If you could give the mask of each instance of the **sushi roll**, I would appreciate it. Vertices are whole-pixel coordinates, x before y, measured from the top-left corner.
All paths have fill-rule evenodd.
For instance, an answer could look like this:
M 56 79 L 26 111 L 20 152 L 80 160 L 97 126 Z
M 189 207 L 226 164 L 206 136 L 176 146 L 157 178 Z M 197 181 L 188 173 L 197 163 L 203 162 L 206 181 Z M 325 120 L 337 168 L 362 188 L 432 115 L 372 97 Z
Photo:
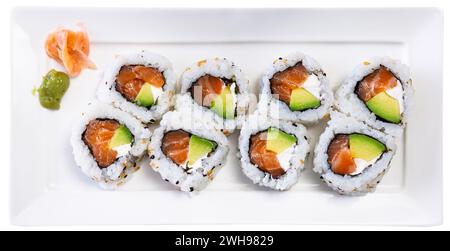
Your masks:
M 260 89 L 261 95 L 258 108 L 261 112 L 275 119 L 311 124 L 315 123 L 329 114 L 333 98 L 333 94 L 325 73 L 317 62 L 312 58 L 299 52 L 295 52 L 284 58 L 280 58 L 274 61 L 272 65 L 263 75 L 261 79 Z
M 161 175 L 162 179 L 173 184 L 182 191 L 190 193 L 199 191 L 205 188 L 214 178 L 218 172 L 225 164 L 227 155 L 229 151 L 228 140 L 224 134 L 208 126 L 209 124 L 178 112 L 170 112 L 164 115 L 159 127 L 155 130 L 148 148 L 148 153 L 150 157 L 150 167 Z
M 161 119 L 162 115 L 168 111 L 172 106 L 176 87 L 176 79 L 173 72 L 171 63 L 167 59 L 162 56 L 145 51 L 126 55 L 118 55 L 109 68 L 105 71 L 103 79 L 99 86 L 97 94 L 99 100 L 112 105 L 131 114 L 140 120 L 145 123 L 153 123 Z
M 396 151 L 396 146 L 393 137 L 372 128 L 361 122 L 337 112 L 333 112 L 327 128 L 321 136 L 314 152 L 314 171 L 321 175 L 321 179 L 330 187 L 338 193 L 346 195 L 361 195 L 366 193 L 375 191 L 377 184 L 380 183 L 383 177 L 388 170 L 391 161 Z
M 94 102 L 89 105 L 87 112 L 83 113 L 78 123 L 73 127 L 71 139 L 71 143 L 75 160 L 77 164 L 81 169 L 83 173 L 99 184 L 102 188 L 109 189 L 113 189 L 122 184 L 129 178 L 131 174 L 139 169 L 137 163 L 146 152 L 151 134 L 149 130 L 144 127 L 141 122 L 129 114 L 124 112 L 109 105 L 97 102 Z
M 305 160 L 310 151 L 310 147 L 308 141 L 306 128 L 300 124 L 267 119 L 267 117 L 256 114 L 250 116 L 246 123 L 243 125 L 239 139 L 240 158 L 242 170 L 246 176 L 256 184 L 276 190 L 286 190 L 297 183 L 300 173 L 303 172 Z
M 224 58 L 214 58 L 200 61 L 188 68 L 181 76 L 181 95 L 177 98 L 176 105 L 176 109 L 192 116 L 200 116 L 205 118 L 204 121 L 212 121 L 216 128 L 219 129 L 227 135 L 233 132 L 244 120 L 249 108 L 249 83 L 241 69 L 236 66 L 232 61 Z
M 384 58 L 377 58 L 364 62 L 357 67 L 343 83 L 336 93 L 337 99 L 337 109 L 346 114 L 366 123 L 372 127 L 392 135 L 396 137 L 400 135 L 407 121 L 408 116 L 410 112 L 411 99 L 413 94 L 412 81 L 410 77 L 409 68 L 405 65 L 398 61 L 386 57 Z

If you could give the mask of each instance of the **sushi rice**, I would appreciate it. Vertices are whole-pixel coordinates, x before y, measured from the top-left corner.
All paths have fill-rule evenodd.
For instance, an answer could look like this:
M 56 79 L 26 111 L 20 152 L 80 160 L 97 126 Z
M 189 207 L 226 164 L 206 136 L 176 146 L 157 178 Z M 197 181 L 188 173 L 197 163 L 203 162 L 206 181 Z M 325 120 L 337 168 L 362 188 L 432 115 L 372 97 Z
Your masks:
M 159 127 L 154 132 L 148 148 L 148 153 L 150 157 L 150 167 L 161 175 L 162 179 L 167 181 L 177 187 L 182 191 L 190 193 L 202 190 L 212 181 L 222 167 L 226 164 L 227 156 L 229 149 L 229 144 L 226 136 L 213 128 L 211 123 L 204 123 L 204 118 L 200 120 L 194 117 L 188 116 L 178 111 L 174 111 L 164 115 Z M 175 163 L 164 154 L 162 150 L 162 142 L 164 135 L 168 132 L 177 130 L 182 130 L 205 139 L 215 142 L 217 145 L 215 150 L 208 157 L 201 159 L 201 165 L 192 172 L 188 172 L 180 166 Z
M 145 155 L 151 134 L 149 130 L 144 127 L 141 122 L 129 114 L 125 112 L 106 104 L 95 101 L 90 103 L 87 108 L 87 112 L 83 113 L 77 124 L 72 129 L 71 143 L 76 164 L 80 167 L 82 172 L 97 183 L 104 189 L 114 189 L 121 185 L 132 176 L 130 175 L 139 169 L 136 163 Z M 108 119 L 115 120 L 124 125 L 129 129 L 134 138 L 131 148 L 127 154 L 119 158 L 112 164 L 106 168 L 100 168 L 88 147 L 82 139 L 84 133 L 89 122 L 96 119 Z
M 307 130 L 303 125 L 284 121 L 272 120 L 261 114 L 256 113 L 248 117 L 248 118 L 243 125 L 240 133 L 239 142 L 239 156 L 242 170 L 247 177 L 255 184 L 277 190 L 287 190 L 297 183 L 299 177 L 304 168 L 305 161 L 310 151 L 310 146 L 308 142 Z M 276 128 L 286 133 L 293 135 L 297 138 L 297 142 L 293 147 L 292 153 L 289 157 L 288 162 L 288 167 L 284 175 L 274 179 L 271 174 L 263 171 L 255 165 L 251 163 L 249 154 L 251 137 L 256 134 L 267 130 L 270 128 Z
M 272 65 L 263 73 L 260 83 L 260 100 L 258 104 L 258 109 L 261 114 L 265 114 L 274 119 L 278 119 L 306 124 L 313 124 L 317 122 L 328 115 L 333 101 L 333 93 L 330 86 L 328 78 L 320 65 L 316 60 L 300 52 L 294 52 L 283 58 L 280 58 L 274 61 Z M 314 109 L 310 109 L 303 111 L 292 111 L 287 104 L 273 96 L 270 85 L 270 81 L 275 74 L 296 65 L 296 64 L 301 63 L 305 67 L 309 74 L 314 74 L 319 81 L 319 86 L 317 92 L 321 103 L 319 107 Z
M 395 139 L 391 136 L 369 127 L 365 124 L 343 114 L 338 112 L 332 112 L 330 120 L 326 129 L 322 134 L 314 150 L 314 166 L 313 171 L 319 174 L 325 183 L 331 188 L 340 194 L 349 195 L 361 195 L 375 191 L 377 185 L 382 179 L 389 168 L 390 163 L 396 151 Z M 353 133 L 363 134 L 372 137 L 385 145 L 387 149 L 373 165 L 366 168 L 361 174 L 354 176 L 337 174 L 332 171 L 328 162 L 328 147 L 337 134 L 355 134 Z
M 172 65 L 169 60 L 162 56 L 143 50 L 137 53 L 132 53 L 124 55 L 117 55 L 112 63 L 105 72 L 97 92 L 97 96 L 100 101 L 110 104 L 122 110 L 131 114 L 140 120 L 145 123 L 153 123 L 160 120 L 163 114 L 167 112 L 172 107 L 176 88 L 176 78 L 172 69 Z M 116 83 L 116 79 L 121 67 L 126 65 L 142 65 L 155 68 L 163 74 L 165 81 L 161 95 L 157 98 L 157 103 L 149 108 L 139 106 L 136 104 L 127 100 L 122 94 L 117 91 L 115 87 Z

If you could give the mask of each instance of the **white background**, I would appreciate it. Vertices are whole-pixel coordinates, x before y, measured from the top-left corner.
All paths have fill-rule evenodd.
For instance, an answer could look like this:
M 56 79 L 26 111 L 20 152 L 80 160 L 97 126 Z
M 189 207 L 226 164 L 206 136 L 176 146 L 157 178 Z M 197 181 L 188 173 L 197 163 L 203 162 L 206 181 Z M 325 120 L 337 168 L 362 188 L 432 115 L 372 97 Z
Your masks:
M 2 162 L 1 169 L 3 180 L 0 184 L 0 230 L 82 230 L 86 227 L 43 227 L 27 228 L 11 226 L 9 218 L 9 171 L 10 165 L 9 160 L 10 150 L 9 146 L 10 128 L 10 44 L 10 11 L 15 6 L 71 6 L 94 7 L 186 7 L 190 8 L 215 7 L 242 7 L 253 8 L 276 7 L 339 7 L 343 8 L 364 7 L 436 7 L 441 8 L 447 13 L 450 9 L 449 0 L 430 0 L 426 1 L 404 0 L 351 1 L 347 0 L 333 1 L 318 0 L 312 1 L 284 1 L 282 6 L 281 1 L 257 0 L 229 0 L 225 1 L 189 0 L 172 0 L 158 1 L 130 0 L 126 1 L 118 0 L 94 0 L 60 1 L 20 0 L 3 0 L 0 4 L 0 53 L 1 57 L 0 62 L 1 83 L 0 98 L 0 131 L 4 136 L 0 142 L 0 158 Z M 445 168 L 450 158 L 446 151 L 448 147 L 449 134 L 444 131 L 444 209 L 444 222 L 442 226 L 427 228 L 374 227 L 330 226 L 282 226 L 272 225 L 263 227 L 242 225 L 236 226 L 174 226 L 126 226 L 104 227 L 89 227 L 88 230 L 264 230 L 384 230 L 450 230 L 450 222 L 445 211 L 449 209 L 450 199 L 446 197 L 450 188 L 447 184 L 450 179 L 450 173 Z M 450 120 L 446 114 L 448 105 L 449 89 L 445 84 L 448 79 L 444 74 L 444 129 Z M 449 66 L 449 54 L 447 48 L 444 48 L 444 72 Z M 449 19 L 445 17 L 445 41 L 449 40 L 447 31 Z

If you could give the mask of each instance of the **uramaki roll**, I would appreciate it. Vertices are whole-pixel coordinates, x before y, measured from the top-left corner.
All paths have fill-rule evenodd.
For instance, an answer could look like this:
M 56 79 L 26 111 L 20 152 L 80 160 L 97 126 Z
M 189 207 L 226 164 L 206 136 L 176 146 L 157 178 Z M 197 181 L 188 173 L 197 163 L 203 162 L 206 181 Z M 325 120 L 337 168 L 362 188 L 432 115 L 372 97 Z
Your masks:
M 97 102 L 93 102 L 89 104 L 87 112 L 83 113 L 77 124 L 73 127 L 71 139 L 71 143 L 75 160 L 77 164 L 81 169 L 83 173 L 99 184 L 102 188 L 109 189 L 113 189 L 122 184 L 128 179 L 132 173 L 139 169 L 137 163 L 145 153 L 149 140 L 151 134 L 149 130 L 144 127 L 141 122 L 129 114 L 109 105 Z
M 191 193 L 199 191 L 205 188 L 214 178 L 220 169 L 225 165 L 227 155 L 229 151 L 228 141 L 225 135 L 211 127 L 211 124 L 191 117 L 179 112 L 170 112 L 164 115 L 159 127 L 154 132 L 148 149 L 148 153 L 150 157 L 150 167 L 161 175 L 162 179 L 175 185 L 182 191 Z
M 317 61 L 310 57 L 300 52 L 295 52 L 285 57 L 281 57 L 273 62 L 273 64 L 266 70 L 261 79 L 260 89 L 261 95 L 258 108 L 262 114 L 267 114 L 270 118 L 309 124 L 314 124 L 329 114 L 333 99 L 333 94 L 325 73 Z
M 161 119 L 162 115 L 168 111 L 173 105 L 173 96 L 175 95 L 176 81 L 172 68 L 172 64 L 165 57 L 145 51 L 141 51 L 137 53 L 116 56 L 113 62 L 105 72 L 102 80 L 99 86 L 97 94 L 99 100 L 112 105 L 135 116 L 144 123 L 153 123 Z
M 369 192 L 373 192 L 381 181 L 385 174 L 389 169 L 390 163 L 396 151 L 396 146 L 393 137 L 372 128 L 363 123 L 356 120 L 341 113 L 336 112 L 332 112 L 328 126 L 321 136 L 316 146 L 314 153 L 314 166 L 313 170 L 320 175 L 322 180 L 330 187 L 338 193 L 346 195 L 361 195 Z
M 239 145 L 241 166 L 244 174 L 256 184 L 276 190 L 286 190 L 296 184 L 300 174 L 304 168 L 306 158 L 310 150 L 306 129 L 303 125 L 289 122 L 272 120 L 258 114 L 250 116 L 242 128 L 239 140 Z
M 413 93 L 412 81 L 410 77 L 409 68 L 399 61 L 385 57 L 383 58 L 376 58 L 362 63 L 356 67 L 339 88 L 336 94 L 337 101 L 336 103 L 337 109 L 344 113 L 377 129 L 383 131 L 396 137 L 400 135 L 405 126 L 410 113 Z
M 211 121 L 216 128 L 228 135 L 241 125 L 248 111 L 250 99 L 249 94 L 249 83 L 242 71 L 235 63 L 230 60 L 223 58 L 213 58 L 211 59 L 202 60 L 187 68 L 181 77 L 181 95 L 177 98 L 176 105 L 176 109 L 184 112 L 187 116 L 204 117 L 206 121 Z

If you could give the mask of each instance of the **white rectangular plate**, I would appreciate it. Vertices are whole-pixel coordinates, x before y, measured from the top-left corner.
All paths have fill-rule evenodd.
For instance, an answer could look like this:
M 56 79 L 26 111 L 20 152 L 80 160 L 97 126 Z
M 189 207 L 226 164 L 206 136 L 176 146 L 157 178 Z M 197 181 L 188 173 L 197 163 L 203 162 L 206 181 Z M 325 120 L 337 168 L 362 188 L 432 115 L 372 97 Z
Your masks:
M 442 222 L 442 50 L 443 16 L 439 10 L 431 9 L 265 9 L 87 9 L 21 8 L 14 11 L 12 21 L 12 61 L 13 67 L 12 98 L 11 219 L 15 225 L 172 224 L 324 224 L 371 225 L 436 225 Z M 145 49 L 164 55 L 170 59 L 178 76 L 189 65 L 203 58 L 219 56 L 233 59 L 246 73 L 254 88 L 258 83 L 259 74 L 277 58 L 293 51 L 301 51 L 314 57 L 321 63 L 335 88 L 358 63 L 375 56 L 390 56 L 410 65 L 416 91 L 414 110 L 391 169 L 375 193 L 362 197 L 347 197 L 336 195 L 327 188 L 311 170 L 310 159 L 297 185 L 287 192 L 274 192 L 254 186 L 242 173 L 236 155 L 237 133 L 231 137 L 232 149 L 227 164 L 208 188 L 197 196 L 189 197 L 163 181 L 150 168 L 143 168 L 126 184 L 117 191 L 102 191 L 79 171 L 73 160 L 69 138 L 72 125 L 88 102 L 95 98 L 95 91 L 103 71 L 114 54 Z M 31 94 L 32 89 L 40 84 L 42 76 L 54 65 L 45 55 L 43 46 L 47 33 L 58 26 L 69 26 L 81 21 L 87 26 L 92 42 L 91 57 L 98 67 L 97 71 L 84 71 L 80 77 L 73 79 L 59 111 L 53 112 L 41 108 L 36 97 Z M 321 124 L 309 129 L 315 143 L 325 125 Z

